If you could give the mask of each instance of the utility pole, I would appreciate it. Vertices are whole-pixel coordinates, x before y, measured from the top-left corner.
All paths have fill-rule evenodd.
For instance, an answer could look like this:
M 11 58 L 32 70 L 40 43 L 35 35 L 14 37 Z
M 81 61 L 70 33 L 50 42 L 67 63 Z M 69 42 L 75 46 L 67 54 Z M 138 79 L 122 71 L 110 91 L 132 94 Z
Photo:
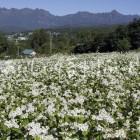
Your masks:
M 52 31 L 49 32 L 50 36 L 50 54 L 52 54 L 52 47 L 53 35 L 51 32 Z
M 16 40 L 17 51 L 17 55 L 19 58 L 19 45 L 18 40 Z

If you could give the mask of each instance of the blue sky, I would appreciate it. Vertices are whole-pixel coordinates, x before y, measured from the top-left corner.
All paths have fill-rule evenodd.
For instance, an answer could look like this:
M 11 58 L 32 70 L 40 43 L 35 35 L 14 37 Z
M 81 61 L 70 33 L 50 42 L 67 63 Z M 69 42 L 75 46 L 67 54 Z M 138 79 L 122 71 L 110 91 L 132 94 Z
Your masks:
M 115 9 L 122 13 L 127 14 L 140 14 L 140 0 L 0 0 L 0 7 L 13 8 L 26 8 L 24 7 L 31 8 L 36 8 L 45 9 L 56 15 L 63 15 L 77 12 L 78 11 L 87 11 L 96 13 L 99 12 L 107 12 L 112 10 Z

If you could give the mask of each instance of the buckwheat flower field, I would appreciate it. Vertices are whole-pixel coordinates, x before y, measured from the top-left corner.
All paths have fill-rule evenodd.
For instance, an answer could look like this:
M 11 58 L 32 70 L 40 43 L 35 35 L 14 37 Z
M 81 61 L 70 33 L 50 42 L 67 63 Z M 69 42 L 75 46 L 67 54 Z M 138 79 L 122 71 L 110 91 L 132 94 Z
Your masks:
M 0 61 L 0 139 L 3 140 L 106 140 L 110 139 L 121 140 L 140 140 L 140 53 L 135 53 L 121 54 L 113 53 L 111 54 L 86 54 L 74 56 L 74 55 L 69 56 L 59 55 L 52 56 L 48 58 L 38 58 L 19 60 L 14 60 Z

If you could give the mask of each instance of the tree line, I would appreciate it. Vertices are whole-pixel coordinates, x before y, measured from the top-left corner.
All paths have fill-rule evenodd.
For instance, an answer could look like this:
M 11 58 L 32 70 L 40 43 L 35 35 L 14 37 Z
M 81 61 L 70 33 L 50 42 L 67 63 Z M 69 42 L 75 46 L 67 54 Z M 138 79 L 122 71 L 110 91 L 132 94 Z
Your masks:
M 66 29 L 50 30 L 40 29 L 33 31 L 33 33 L 29 36 L 27 40 L 22 41 L 8 40 L 4 34 L 0 33 L 0 56 L 10 55 L 11 56 L 15 57 L 23 50 L 27 48 L 31 48 L 35 50 L 37 54 L 44 55 L 49 55 L 57 53 L 81 53 L 102 52 L 111 52 L 115 51 L 124 52 L 131 50 L 139 49 L 140 47 L 140 19 L 135 19 L 135 20 L 127 25 L 123 25 L 110 27 L 87 28 L 71 29 Z
M 140 19 L 135 19 L 134 21 L 127 25 L 121 25 L 117 27 L 114 31 L 109 33 L 105 33 L 105 32 L 97 34 L 94 38 L 94 40 L 90 41 L 84 42 L 76 46 L 73 51 L 75 53 L 81 53 L 98 52 L 114 52 L 112 51 L 126 52 L 130 50 L 135 50 L 140 48 Z

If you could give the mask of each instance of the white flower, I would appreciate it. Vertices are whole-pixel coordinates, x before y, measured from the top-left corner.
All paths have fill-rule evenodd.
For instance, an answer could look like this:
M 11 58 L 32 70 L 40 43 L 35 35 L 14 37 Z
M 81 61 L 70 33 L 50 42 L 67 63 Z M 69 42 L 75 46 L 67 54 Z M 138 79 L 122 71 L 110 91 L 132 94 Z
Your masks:
M 140 124 L 137 129 L 140 133 Z
M 4 96 L 0 96 L 0 100 L 5 100 L 7 98 Z
M 9 114 L 10 119 L 11 118 L 15 118 L 17 116 L 23 115 L 21 114 L 23 113 L 22 110 L 23 112 L 22 108 L 18 107 L 17 107 L 15 111 L 11 111 Z
M 112 124 L 115 122 L 113 118 L 114 117 L 111 117 L 109 113 L 107 113 L 105 109 L 103 109 L 99 111 L 99 115 L 97 116 L 96 117 L 97 120 L 104 120 Z
M 33 139 L 37 138 L 41 140 L 59 140 L 58 135 L 60 134 L 64 140 L 78 140 L 78 131 L 88 133 L 92 122 L 96 124 L 95 129 L 97 130 L 92 132 L 93 136 L 97 131 L 102 135 L 104 139 L 129 139 L 130 126 L 130 122 L 135 124 L 135 127 L 131 126 L 132 131 L 136 131 L 140 132 L 140 118 L 133 123 L 132 114 L 135 118 L 139 118 L 138 113 L 133 113 L 139 110 L 140 89 L 139 91 L 140 84 L 139 82 L 140 70 L 139 72 L 140 63 L 136 62 L 135 56 L 140 57 L 140 53 L 133 53 L 125 55 L 114 53 L 108 54 L 88 54 L 72 56 L 55 55 L 47 58 L 37 58 L 33 61 L 29 59 L 6 61 L 0 61 L 0 122 L 2 126 L 4 125 L 9 131 L 0 131 L 2 137 L 5 135 L 9 136 L 9 132 L 13 132 L 12 129 L 15 128 L 23 133 L 24 139 L 28 139 L 29 135 Z M 129 110 L 128 101 L 127 100 L 131 93 L 133 98 L 134 106 L 125 119 L 123 109 Z M 117 125 L 119 120 L 121 120 L 121 125 Z M 7 140 L 12 138 L 7 136 Z M 23 126 L 26 133 L 23 132 Z M 58 130 L 62 131 L 58 134 Z M 129 67 L 129 62 L 132 65 Z
M 32 103 L 28 103 L 30 104 L 27 104 L 27 107 L 26 112 L 29 113 L 33 113 L 35 110 L 35 108 Z
M 126 120 L 126 123 L 125 121 L 124 126 L 128 127 L 126 128 L 129 129 L 130 125 L 130 120 Z
M 28 113 L 26 113 L 22 115 L 21 118 L 28 118 L 28 116 L 29 118 Z
M 52 135 L 48 135 L 46 136 L 40 136 L 38 137 L 42 140 L 58 140 L 58 138 L 54 138 L 54 136 Z
M 42 134 L 45 135 L 49 134 L 48 133 L 48 129 L 50 129 L 46 126 L 47 127 L 41 127 L 40 123 L 39 123 L 31 122 L 33 123 L 29 123 L 27 127 L 29 131 L 29 135 L 34 136 L 38 136 Z
M 97 131 L 101 131 L 104 132 L 104 128 L 100 125 L 99 125 L 96 127 Z
M 32 95 L 36 97 L 36 96 L 40 95 L 40 93 L 41 89 L 38 87 L 42 84 L 38 82 L 34 82 L 32 86 Z
M 74 138 L 66 137 L 65 140 L 80 140 L 78 138 Z
M 126 138 L 126 132 L 122 129 L 118 130 L 116 130 L 115 135 L 116 138 Z
M 51 115 L 56 111 L 54 103 L 53 103 L 49 104 L 49 106 L 47 108 L 46 112 L 50 114 Z
M 88 130 L 89 127 L 87 123 L 81 124 L 74 122 L 74 128 L 82 131 L 83 132 L 89 131 Z
M 5 121 L 4 125 L 8 127 L 9 128 L 19 128 L 19 126 L 15 120 L 13 118 L 12 120 L 6 121 Z
M 110 83 L 106 80 L 108 79 L 103 79 L 102 82 L 103 85 L 108 86 L 109 84 Z

